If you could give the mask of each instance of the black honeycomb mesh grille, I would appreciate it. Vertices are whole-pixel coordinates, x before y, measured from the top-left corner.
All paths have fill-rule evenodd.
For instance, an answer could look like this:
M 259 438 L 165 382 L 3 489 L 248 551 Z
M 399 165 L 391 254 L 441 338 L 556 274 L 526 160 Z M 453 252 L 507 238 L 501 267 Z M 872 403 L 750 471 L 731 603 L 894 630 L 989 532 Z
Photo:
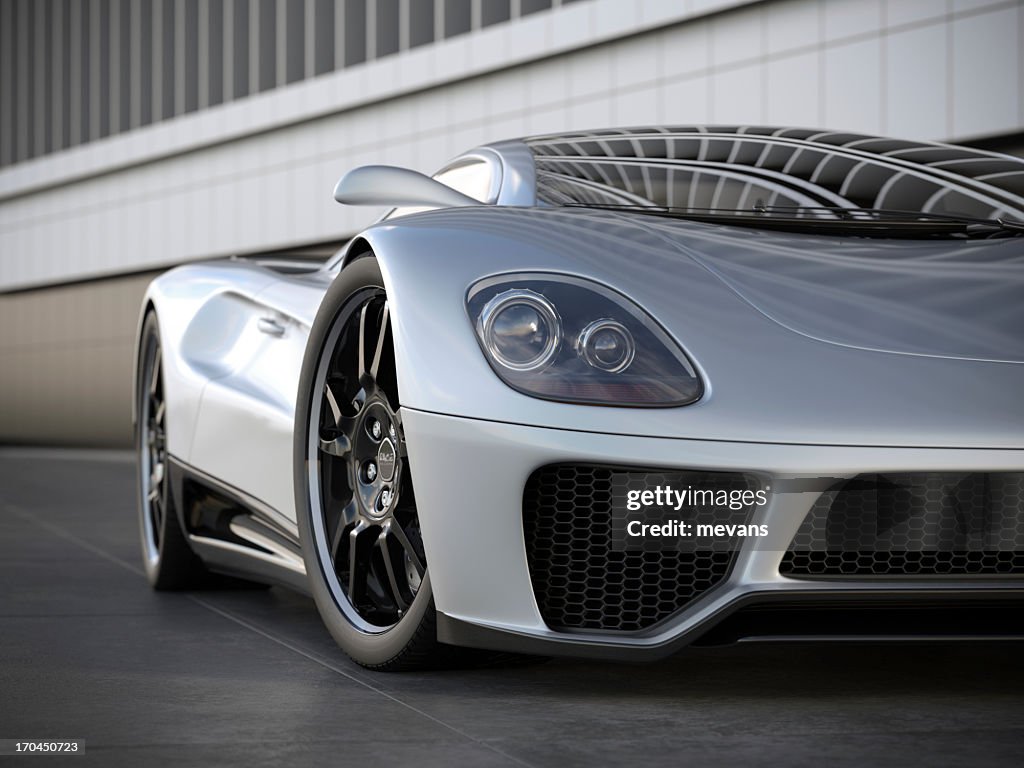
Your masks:
M 736 553 L 729 551 L 625 551 L 613 547 L 613 488 L 638 470 L 572 465 L 553 465 L 539 469 L 530 476 L 524 490 L 524 531 L 529 569 L 537 603 L 545 623 L 552 629 L 572 629 L 633 631 L 645 629 L 670 616 L 724 580 L 729 572 Z M 744 475 L 715 474 L 716 478 L 745 483 Z
M 779 568 L 782 575 L 804 577 L 1024 575 L 1024 473 L 906 473 L 861 475 L 832 487 L 817 500 L 790 544 Z

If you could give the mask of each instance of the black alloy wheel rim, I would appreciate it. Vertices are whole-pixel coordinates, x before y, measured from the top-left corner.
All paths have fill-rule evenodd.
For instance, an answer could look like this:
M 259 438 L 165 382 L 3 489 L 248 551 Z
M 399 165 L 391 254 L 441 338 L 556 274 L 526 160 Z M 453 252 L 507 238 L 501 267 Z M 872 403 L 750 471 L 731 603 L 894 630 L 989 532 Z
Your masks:
M 161 363 L 162 356 L 159 343 L 154 336 L 147 347 L 144 369 L 145 373 L 140 394 L 141 412 L 139 416 L 140 427 L 142 431 L 140 445 L 140 471 L 142 483 L 142 513 L 148 559 L 154 563 L 159 559 L 166 514 L 167 459 L 165 429 L 166 407 L 163 390 Z
M 374 288 L 358 292 L 344 305 L 328 334 L 314 384 L 309 434 L 310 498 L 314 536 L 322 569 L 334 600 L 351 623 L 364 632 L 378 633 L 396 625 L 414 601 L 426 571 L 398 400 L 390 317 L 384 289 Z

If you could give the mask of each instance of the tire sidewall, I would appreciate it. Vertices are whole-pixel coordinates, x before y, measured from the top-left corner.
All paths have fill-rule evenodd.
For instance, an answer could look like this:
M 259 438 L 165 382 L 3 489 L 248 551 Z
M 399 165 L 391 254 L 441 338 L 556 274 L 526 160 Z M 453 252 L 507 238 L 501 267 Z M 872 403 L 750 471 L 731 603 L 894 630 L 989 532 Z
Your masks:
M 310 590 L 327 629 L 343 649 L 358 662 L 371 666 L 385 664 L 399 656 L 416 636 L 425 619 L 431 617 L 434 610 L 428 570 L 414 600 L 405 614 L 395 626 L 377 633 L 367 633 L 355 627 L 347 618 L 332 594 L 325 575 L 325 568 L 333 568 L 332 563 L 322 563 L 313 528 L 310 494 L 320 490 L 310 487 L 308 461 L 316 457 L 308 457 L 308 435 L 311 419 L 319 416 L 311 412 L 316 378 L 322 356 L 334 352 L 325 348 L 328 335 L 350 298 L 361 289 L 385 286 L 376 257 L 366 256 L 355 260 L 344 268 L 328 289 L 312 326 L 302 366 L 297 395 L 293 445 L 295 500 L 300 539 Z
M 135 397 L 137 420 L 135 430 L 137 506 L 139 513 L 140 542 L 144 567 L 147 578 L 151 584 L 156 585 L 160 579 L 162 548 L 150 541 L 151 514 L 143 472 L 143 453 L 146 449 L 144 436 L 147 428 L 148 409 L 146 405 L 146 383 L 150 374 L 147 370 L 150 346 L 155 343 L 157 347 L 157 354 L 161 354 L 159 329 L 155 314 L 151 311 L 145 319 L 141 335 L 138 355 Z M 152 548 L 156 548 L 156 557 L 152 558 L 150 554 Z M 164 540 L 163 531 L 159 531 L 162 541 Z

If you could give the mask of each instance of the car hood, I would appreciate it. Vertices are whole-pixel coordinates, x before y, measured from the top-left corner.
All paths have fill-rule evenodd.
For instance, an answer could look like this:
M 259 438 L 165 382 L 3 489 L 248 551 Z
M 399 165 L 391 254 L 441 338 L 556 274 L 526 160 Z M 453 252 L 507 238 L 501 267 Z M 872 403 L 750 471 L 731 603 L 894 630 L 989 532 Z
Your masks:
M 757 311 L 787 329 L 820 341 L 869 350 L 974 360 L 1024 362 L 1024 239 L 976 240 L 904 240 L 852 237 L 846 239 L 692 223 L 633 214 L 627 217 L 702 265 Z
M 364 234 L 378 256 L 394 306 L 396 354 L 404 363 L 399 382 L 404 406 L 450 415 L 621 434 L 742 441 L 862 445 L 1024 448 L 1024 412 L 1019 395 L 1024 382 L 1021 323 L 1021 241 L 918 242 L 789 234 L 583 209 L 480 208 L 428 212 L 377 225 Z M 693 405 L 667 410 L 567 406 L 524 396 L 501 383 L 490 369 L 475 340 L 465 302 L 468 289 L 481 279 L 526 272 L 555 272 L 592 280 L 625 294 L 671 335 L 692 359 L 706 385 L 703 398 Z

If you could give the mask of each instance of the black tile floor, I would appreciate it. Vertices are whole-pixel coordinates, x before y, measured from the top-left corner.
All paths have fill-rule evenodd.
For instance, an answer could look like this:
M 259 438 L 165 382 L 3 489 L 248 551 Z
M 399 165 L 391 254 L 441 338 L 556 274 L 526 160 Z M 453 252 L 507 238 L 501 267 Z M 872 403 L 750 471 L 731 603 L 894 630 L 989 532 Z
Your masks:
M 694 650 L 648 667 L 566 660 L 515 668 L 395 675 L 368 674 L 344 658 L 321 625 L 311 600 L 282 589 L 160 594 L 150 591 L 140 571 L 133 495 L 133 465 L 125 454 L 0 448 L 0 738 L 85 738 L 86 755 L 58 760 L 76 765 L 271 765 L 560 766 L 628 765 L 817 766 L 1019 766 L 1024 752 L 1024 645 L 754 646 Z

